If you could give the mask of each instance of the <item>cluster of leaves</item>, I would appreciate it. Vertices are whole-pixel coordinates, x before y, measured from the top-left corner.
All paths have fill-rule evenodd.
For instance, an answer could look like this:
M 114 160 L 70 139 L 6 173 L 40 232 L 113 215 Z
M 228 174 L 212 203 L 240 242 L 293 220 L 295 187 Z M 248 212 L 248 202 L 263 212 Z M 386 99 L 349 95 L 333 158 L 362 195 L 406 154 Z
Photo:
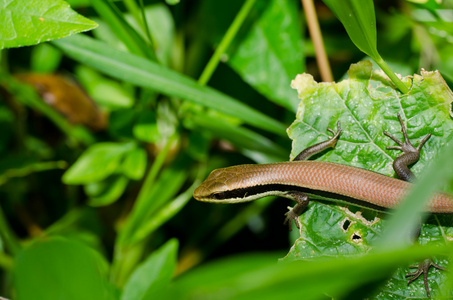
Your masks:
M 286 248 L 285 226 L 276 233 L 285 239 L 275 247 L 266 232 L 283 220 L 284 204 L 268 221 L 259 216 L 273 201 L 267 198 L 242 207 L 218 207 L 190 202 L 193 191 L 211 169 L 245 162 L 262 163 L 288 160 L 289 145 L 286 131 L 293 140 L 292 157 L 309 145 L 327 138 L 326 131 L 340 121 L 344 129 L 336 150 L 316 158 L 353 165 L 393 176 L 391 161 L 398 153 L 384 149 L 390 142 L 381 134 L 384 130 L 397 135 L 400 130 L 395 114 L 403 114 L 412 140 L 433 132 L 413 173 L 420 175 L 453 135 L 453 123 L 450 118 L 451 91 L 438 73 L 428 72 L 402 78 L 395 75 L 381 57 L 404 76 L 416 73 L 420 68 L 439 69 L 448 81 L 453 79 L 452 35 L 449 3 L 398 1 L 400 7 L 378 8 L 381 32 L 376 32 L 373 1 L 350 0 L 340 7 L 337 1 L 324 1 L 347 28 L 338 35 L 339 22 L 332 13 L 320 14 L 326 47 L 339 79 L 349 68 L 348 79 L 338 83 L 316 83 L 310 74 L 295 76 L 312 67 L 315 53 L 309 40 L 304 38 L 304 17 L 297 1 L 278 0 L 260 1 L 187 1 L 174 5 L 152 1 L 71 0 L 68 4 L 62 0 L 14 0 L 0 5 L 3 24 L 0 36 L 0 48 L 36 46 L 2 51 L 0 83 L 5 101 L 0 102 L 0 152 L 0 191 L 3 200 L 0 212 L 0 265 L 5 273 L 2 295 L 26 299 L 51 299 L 65 297 L 71 299 L 131 299 L 216 297 L 222 299 L 276 298 L 303 294 L 305 299 L 316 299 L 325 295 L 346 296 L 366 285 L 377 288 L 394 272 L 380 293 L 371 288 L 377 299 L 425 296 L 421 281 L 406 290 L 403 278 L 408 264 L 430 255 L 452 253 L 444 241 L 453 235 L 449 217 L 432 219 L 422 227 L 421 248 L 405 248 L 406 233 L 417 225 L 424 197 L 450 178 L 448 154 L 427 171 L 408 209 L 399 210 L 385 224 L 376 216 L 333 204 L 313 203 L 301 218 L 303 229 L 290 235 L 294 245 L 279 265 L 274 262 L 285 254 L 242 255 L 187 271 L 213 253 L 222 254 L 217 250 L 235 235 L 233 246 L 241 250 L 239 230 L 249 225 L 247 242 L 265 240 L 263 250 Z M 453 279 L 437 271 L 429 277 L 432 288 L 447 293 Z M 357 47 L 372 58 L 388 75 L 373 70 L 369 61 L 348 67 L 350 63 L 365 58 L 348 41 L 347 33 Z M 372 244 L 381 250 L 362 257 L 354 255 L 372 251 Z M 90 35 L 77 33 L 93 29 Z M 75 12 L 75 8 L 91 19 Z M 319 3 L 320 11 L 327 7 Z

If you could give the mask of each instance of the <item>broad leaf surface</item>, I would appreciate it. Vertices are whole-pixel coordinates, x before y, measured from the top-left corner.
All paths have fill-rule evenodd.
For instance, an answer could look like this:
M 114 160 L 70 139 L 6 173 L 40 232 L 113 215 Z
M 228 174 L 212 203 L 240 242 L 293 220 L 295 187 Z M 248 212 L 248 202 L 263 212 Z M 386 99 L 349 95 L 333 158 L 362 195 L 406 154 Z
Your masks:
M 296 2 L 281 0 L 273 0 L 266 3 L 266 7 L 241 40 L 238 46 L 230 51 L 231 56 L 227 63 L 249 84 L 272 101 L 287 108 L 292 111 L 296 109 L 298 102 L 294 92 L 288 84 L 295 75 L 304 71 L 303 58 L 303 44 Z
M 107 275 L 107 267 L 106 263 L 98 253 L 84 245 L 67 239 L 61 238 L 49 237 L 25 248 L 15 259 L 14 273 L 15 289 L 17 299 L 109 299 L 118 299 L 115 295 L 114 288 L 108 280 Z
M 292 158 L 308 146 L 327 139 L 330 135 L 326 128 L 336 129 L 336 124 L 339 120 L 343 131 L 335 149 L 314 158 L 316 159 L 350 165 L 378 172 L 390 176 L 395 176 L 392 166 L 393 159 L 401 153 L 395 150 L 387 150 L 386 146 L 395 146 L 394 142 L 384 135 L 383 131 L 389 132 L 401 140 L 402 135 L 397 113 L 401 115 L 408 129 L 409 140 L 415 143 L 429 133 L 433 134 L 422 149 L 420 159 L 411 169 L 416 176 L 421 174 L 426 167 L 436 156 L 438 152 L 453 136 L 453 123 L 450 113 L 450 105 L 453 99 L 453 95 L 438 72 L 428 72 L 422 71 L 421 75 L 403 78 L 405 82 L 412 81 L 413 85 L 409 93 L 403 96 L 388 86 L 388 82 L 382 73 L 372 73 L 371 62 L 362 62 L 352 65 L 348 73 L 349 79 L 336 83 L 316 83 L 310 75 L 304 74 L 298 76 L 293 82 L 293 87 L 298 90 L 301 101 L 295 122 L 291 125 L 288 132 L 293 141 Z M 380 233 L 383 223 L 380 218 L 385 218 L 385 214 L 363 210 L 353 207 L 329 206 L 327 202 L 311 202 L 308 210 L 299 218 L 302 224 L 301 235 L 284 260 L 314 259 L 316 257 L 349 256 L 367 252 Z M 403 268 L 398 270 L 384 288 L 378 299 L 383 299 L 391 295 L 403 297 L 424 297 L 425 293 L 422 281 L 418 280 L 408 287 L 404 275 L 409 269 Z M 421 244 L 441 242 L 453 237 L 451 219 L 447 216 L 429 219 L 422 227 L 420 239 Z M 435 290 L 445 282 L 446 274 L 438 271 L 431 271 L 428 277 L 431 288 Z M 445 260 L 436 261 L 445 266 Z M 439 222 L 443 227 L 438 227 Z
M 0 49 L 32 45 L 42 42 L 60 38 L 95 28 L 98 24 L 74 12 L 64 0 L 8 0 L 0 2 L 0 22 L 2 25 L 0 29 Z

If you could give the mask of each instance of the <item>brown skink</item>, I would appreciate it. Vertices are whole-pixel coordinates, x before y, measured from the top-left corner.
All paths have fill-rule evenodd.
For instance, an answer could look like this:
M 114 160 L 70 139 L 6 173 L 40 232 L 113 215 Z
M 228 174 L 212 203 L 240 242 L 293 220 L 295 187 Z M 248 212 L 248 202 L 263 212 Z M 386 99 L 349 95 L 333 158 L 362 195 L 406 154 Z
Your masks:
M 335 135 L 328 140 L 307 148 L 298 155 L 293 161 L 269 164 L 255 165 L 240 165 L 214 170 L 208 177 L 194 192 L 194 198 L 200 201 L 218 203 L 236 203 L 250 201 L 271 195 L 289 198 L 298 203 L 286 214 L 286 222 L 295 221 L 296 225 L 300 227 L 298 218 L 308 204 L 310 197 L 348 203 L 377 210 L 395 209 L 405 197 L 412 186 L 411 182 L 415 177 L 408 167 L 419 160 L 421 148 L 431 135 L 426 135 L 417 147 L 413 146 L 408 139 L 405 125 L 400 115 L 398 115 L 405 142 L 400 141 L 387 132 L 383 133 L 399 145 L 386 148 L 404 152 L 393 161 L 393 168 L 400 179 L 390 177 L 371 171 L 355 167 L 334 163 L 318 161 L 306 161 L 309 157 L 330 147 L 334 148 L 341 132 L 339 122 L 337 132 L 327 129 Z M 453 195 L 442 192 L 436 192 L 428 201 L 425 208 L 428 213 L 453 213 Z M 427 295 L 430 296 L 427 278 L 428 269 L 432 266 L 439 269 L 445 269 L 428 259 L 419 265 L 418 270 L 407 274 L 409 284 L 423 274 Z
M 312 146 L 301 152 L 293 161 L 269 164 L 253 165 L 240 165 L 214 170 L 208 177 L 194 192 L 194 198 L 203 202 L 226 203 L 236 203 L 250 201 L 271 195 L 289 198 L 296 201 L 297 205 L 288 212 L 286 222 L 294 220 L 298 226 L 297 219 L 309 202 L 309 196 L 319 199 L 324 199 L 355 204 L 356 205 L 377 210 L 395 209 L 411 188 L 414 177 L 408 166 L 418 161 L 420 154 L 420 149 L 430 136 L 429 133 L 416 147 L 411 144 L 407 136 L 406 128 L 401 117 L 398 115 L 404 137 L 404 142 L 399 141 L 387 132 L 383 132 L 400 146 L 386 147 L 404 152 L 393 163 L 394 169 L 400 179 L 390 177 L 371 171 L 355 167 L 322 161 L 307 161 L 309 157 L 330 147 L 334 148 L 341 132 L 340 123 L 337 132 L 328 129 L 335 135 L 328 140 Z M 453 195 L 447 193 L 439 192 L 433 195 L 426 205 L 426 211 L 432 213 L 453 213 Z

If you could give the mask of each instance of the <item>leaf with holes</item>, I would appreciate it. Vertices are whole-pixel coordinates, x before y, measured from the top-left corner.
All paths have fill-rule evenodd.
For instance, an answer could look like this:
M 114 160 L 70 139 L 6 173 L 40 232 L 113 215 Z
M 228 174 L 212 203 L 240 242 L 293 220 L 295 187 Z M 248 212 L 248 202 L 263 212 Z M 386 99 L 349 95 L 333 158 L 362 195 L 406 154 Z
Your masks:
M 298 90 L 301 100 L 296 119 L 287 132 L 293 140 L 292 157 L 296 156 L 299 152 L 309 146 L 328 139 L 330 135 L 327 128 L 336 129 L 336 125 L 339 120 L 343 130 L 335 149 L 324 152 L 315 159 L 359 167 L 381 173 L 388 176 L 395 176 L 391 163 L 400 153 L 394 150 L 387 150 L 386 146 L 394 146 L 394 142 L 382 133 L 386 130 L 399 139 L 403 138 L 397 116 L 399 112 L 407 126 L 409 138 L 414 143 L 429 133 L 433 134 L 422 149 L 420 160 L 410 168 L 417 177 L 434 158 L 442 147 L 453 137 L 453 122 L 451 118 L 450 105 L 453 100 L 453 95 L 438 72 L 430 72 L 422 71 L 421 75 L 403 78 L 403 81 L 412 82 L 412 90 L 403 96 L 391 88 L 388 79 L 380 72 L 373 72 L 371 62 L 361 62 L 352 66 L 348 72 L 349 79 L 336 83 L 316 83 L 309 74 L 298 75 L 291 85 Z M 315 257 L 348 256 L 368 252 L 373 242 L 380 233 L 383 223 L 380 218 L 385 219 L 385 214 L 364 210 L 354 207 L 345 207 L 322 202 L 311 202 L 308 209 L 300 218 L 302 225 L 301 234 L 284 260 L 314 259 Z M 421 297 L 425 295 L 422 281 L 418 280 L 407 288 L 404 276 L 410 269 L 403 268 L 398 270 L 385 287 L 378 298 L 385 298 L 389 292 L 405 297 Z M 423 225 L 420 239 L 420 243 L 434 243 L 443 240 L 442 231 L 449 237 L 453 237 L 451 218 L 445 217 L 440 220 L 441 227 L 429 220 Z M 445 274 L 437 271 L 431 271 L 429 281 L 432 286 L 441 285 L 445 282 Z

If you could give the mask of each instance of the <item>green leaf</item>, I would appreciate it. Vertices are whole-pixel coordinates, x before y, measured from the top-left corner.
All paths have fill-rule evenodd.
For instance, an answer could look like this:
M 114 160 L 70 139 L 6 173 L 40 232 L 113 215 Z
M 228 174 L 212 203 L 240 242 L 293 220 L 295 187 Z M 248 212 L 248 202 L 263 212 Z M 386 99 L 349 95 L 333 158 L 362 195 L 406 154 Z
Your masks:
M 85 191 L 90 198 L 88 204 L 95 207 L 108 205 L 114 202 L 119 199 L 124 192 L 126 188 L 129 181 L 127 177 L 120 175 L 115 176 L 111 176 L 103 181 L 87 183 L 85 187 Z
M 174 42 L 175 26 L 172 14 L 168 6 L 167 6 L 162 3 L 157 3 L 146 6 L 144 12 L 147 22 L 149 30 L 152 36 L 154 46 L 156 50 L 156 55 L 161 63 L 166 66 L 169 65 L 172 53 L 172 49 Z M 126 18 L 133 28 L 145 39 L 146 35 L 142 28 L 131 15 L 126 15 Z
M 125 285 L 121 300 L 127 300 L 152 299 L 156 292 L 164 288 L 169 284 L 174 272 L 176 266 L 178 243 L 176 239 L 171 239 L 148 257 L 142 264 L 138 266 Z
M 17 295 L 17 299 L 25 300 L 30 299 L 116 299 L 113 287 L 107 279 L 107 265 L 100 255 L 93 250 L 81 244 L 62 238 L 48 238 L 44 240 L 36 242 L 26 248 L 15 258 L 14 273 L 15 288 Z
M 80 32 L 90 30 L 96 27 L 96 23 L 74 12 L 64 0 L 15 0 L 0 2 L 0 22 L 2 25 L 0 31 L 0 49 L 7 48 L 25 46 L 37 44 L 43 41 L 47 41 L 64 37 Z
M 408 89 L 388 66 L 377 51 L 376 23 L 373 0 L 345 0 L 341 1 L 331 0 L 323 0 L 341 21 L 353 43 L 363 52 L 372 58 L 382 69 L 402 93 L 406 94 L 409 90 Z
M 138 199 L 135 205 L 119 235 L 118 242 L 123 245 L 131 244 L 139 242 L 151 234 L 152 230 L 157 228 L 153 225 L 148 225 L 156 223 L 156 214 L 167 205 L 182 187 L 188 176 L 187 167 L 190 160 L 186 158 L 181 158 L 171 166 L 162 171 L 157 180 L 150 186 L 143 186 Z M 146 194 L 144 191 L 146 188 Z
M 122 108 L 127 108 L 133 106 L 134 102 L 134 98 L 131 91 L 127 90 L 118 82 L 107 78 L 103 76 L 96 71 L 88 67 L 81 65 L 77 66 L 75 71 L 79 80 L 90 96 L 99 106 L 104 107 L 111 111 Z
M 348 73 L 349 79 L 336 83 L 316 83 L 310 75 L 306 74 L 299 75 L 292 84 L 298 90 L 301 101 L 296 119 L 289 129 L 289 134 L 293 141 L 292 158 L 308 146 L 327 139 L 329 135 L 327 131 L 328 127 L 335 129 L 339 120 L 343 131 L 335 149 L 328 151 L 316 159 L 350 165 L 378 172 L 390 176 L 394 176 L 392 163 L 400 151 L 386 150 L 386 146 L 394 146 L 394 142 L 384 135 L 384 131 L 390 132 L 399 139 L 403 139 L 397 113 L 401 115 L 407 125 L 409 138 L 414 143 L 429 133 L 434 133 L 422 149 L 420 160 L 410 168 L 416 176 L 422 174 L 430 162 L 438 155 L 440 150 L 453 136 L 453 121 L 450 115 L 450 106 L 453 99 L 452 93 L 438 72 L 427 72 L 402 79 L 407 82 L 412 81 L 412 90 L 404 96 L 389 87 L 388 80 L 380 72 L 372 73 L 370 62 L 366 61 L 351 66 Z M 300 218 L 302 224 L 301 235 L 288 255 L 286 259 L 306 259 L 320 256 L 325 257 L 333 255 L 347 256 L 368 251 L 380 232 L 383 225 L 380 221 L 381 215 L 368 211 L 363 214 L 355 207 L 328 206 L 324 203 L 312 202 L 307 211 Z M 405 297 L 412 295 L 424 296 L 421 282 L 416 282 L 407 288 L 402 275 L 407 269 L 402 269 L 397 272 L 389 283 Z M 436 234 L 428 235 L 424 232 L 434 232 L 438 227 L 429 223 L 422 226 L 421 243 L 436 242 L 440 240 Z M 443 222 L 439 232 L 453 232 L 450 223 Z M 439 284 L 443 281 L 445 274 L 438 272 L 432 280 Z
M 145 172 L 147 164 L 147 156 L 146 152 L 143 148 L 137 147 L 128 152 L 126 155 L 122 165 L 123 169 L 123 173 L 129 178 L 135 180 L 140 180 L 143 176 Z
M 293 1 L 273 0 L 264 4 L 265 8 L 253 25 L 249 28 L 238 46 L 230 51 L 230 58 L 227 63 L 247 82 L 270 100 L 292 111 L 296 110 L 298 102 L 294 92 L 288 83 L 298 74 L 304 71 L 303 55 L 304 51 L 298 13 L 297 3 Z M 213 1 L 211 5 L 218 5 Z
M 78 159 L 65 173 L 62 179 L 65 184 L 84 184 L 105 179 L 119 169 L 124 154 L 136 146 L 132 143 L 121 144 L 105 142 L 107 143 L 98 143 L 88 148 Z
M 133 54 L 149 58 L 155 60 L 155 54 L 152 48 L 149 47 L 146 43 L 134 29 L 127 23 L 122 14 L 115 5 L 108 0 L 92 0 L 91 2 L 94 8 L 103 19 L 109 26 L 115 34 L 123 43 L 129 50 Z
M 399 265 L 408 263 L 412 260 L 418 260 L 431 254 L 447 253 L 449 249 L 444 246 L 440 248 L 431 247 L 423 248 L 416 248 L 400 251 L 342 258 L 327 258 L 323 260 L 285 263 L 275 263 L 275 254 L 267 254 L 257 253 L 228 258 L 206 264 L 187 274 L 176 279 L 166 292 L 155 296 L 161 299 L 303 299 L 326 299 L 326 294 L 335 299 L 357 299 L 345 297 L 348 292 L 366 284 L 370 287 L 372 283 L 378 282 L 387 276 Z
M 341 1 L 331 0 L 322 0 L 334 13 L 343 24 L 349 36 L 355 45 L 364 53 L 376 60 L 379 56 L 377 49 L 376 21 L 373 0 L 345 0 Z
M 137 85 L 143 87 L 149 88 L 167 95 L 177 97 L 200 104 L 237 118 L 246 123 L 283 136 L 285 130 L 283 125 L 277 121 L 245 105 L 237 100 L 211 88 L 202 86 L 192 79 L 162 66 L 140 57 L 113 49 L 105 44 L 85 36 L 78 35 L 73 37 L 57 41 L 54 43 L 69 56 L 114 77 Z
M 31 56 L 31 69 L 33 72 L 44 73 L 51 73 L 56 71 L 60 63 L 63 54 L 59 50 L 47 43 L 43 43 L 35 47 L 34 46 Z
M 136 123 L 133 128 L 133 133 L 136 138 L 142 141 L 153 143 L 155 143 L 161 139 L 161 136 L 158 129 L 155 112 L 149 110 L 147 111 L 143 111 L 139 113 L 138 119 Z
M 191 116 L 190 121 L 194 123 L 189 125 L 188 126 L 210 131 L 220 137 L 225 138 L 239 148 L 244 151 L 259 153 L 265 158 L 259 162 L 264 163 L 281 161 L 287 159 L 287 151 L 279 145 L 265 137 L 255 132 L 243 127 L 233 125 L 218 118 L 218 117 L 206 114 L 202 116 L 198 115 Z

